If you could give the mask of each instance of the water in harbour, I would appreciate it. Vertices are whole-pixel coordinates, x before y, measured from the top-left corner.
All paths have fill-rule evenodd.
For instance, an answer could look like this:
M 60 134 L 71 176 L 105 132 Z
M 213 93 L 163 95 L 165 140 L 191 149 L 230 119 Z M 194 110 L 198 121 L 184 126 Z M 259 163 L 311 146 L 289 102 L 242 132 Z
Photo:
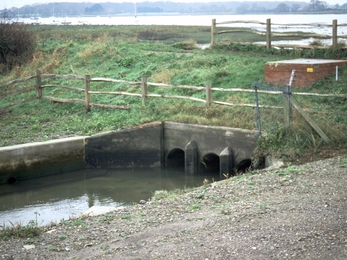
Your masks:
M 0 198 L 0 225 L 10 226 L 17 223 L 24 225 L 28 224 L 30 221 L 34 221 L 41 225 L 46 225 L 52 222 L 57 222 L 71 218 L 76 217 L 84 212 L 92 206 L 125 206 L 133 203 L 137 203 L 141 200 L 149 200 L 156 190 L 167 190 L 182 189 L 190 187 L 201 186 L 205 178 L 211 181 L 217 181 L 218 174 L 186 176 L 182 170 L 162 169 L 164 170 L 152 169 L 126 169 L 122 170 L 106 169 L 88 169 L 79 171 L 34 179 L 18 182 L 13 185 L 6 184 L 1 185 Z
M 271 19 L 271 31 L 275 33 L 278 32 L 299 32 L 332 35 L 332 21 L 336 19 L 338 22 L 337 35 L 342 36 L 347 33 L 347 16 L 344 14 L 295 14 L 291 13 L 286 15 L 280 14 L 262 14 L 240 15 L 233 14 L 227 15 L 181 15 L 177 14 L 167 15 L 139 15 L 135 17 L 132 15 L 122 15 L 110 17 L 58 17 L 40 18 L 34 21 L 37 24 L 51 24 L 60 25 L 64 24 L 75 25 L 161 25 L 206 26 L 211 26 L 213 18 L 218 23 L 224 23 L 217 26 L 230 27 L 243 27 L 265 32 L 267 27 L 264 24 L 260 26 L 259 22 L 265 23 L 267 19 Z M 315 39 L 311 38 L 312 39 L 273 41 L 273 43 L 282 44 L 294 44 L 307 45 Z M 34 22 L 29 17 L 19 20 L 29 24 Z M 323 44 L 331 44 L 331 39 L 320 39 Z M 226 24 L 226 21 L 238 21 L 239 23 Z M 339 41 L 347 41 L 346 39 L 340 37 Z M 328 26 L 317 26 L 317 24 L 322 25 L 330 25 Z M 316 24 L 316 26 L 311 26 L 307 24 Z M 253 20 L 256 23 L 248 23 Z M 249 21 L 246 23 L 243 21 Z
M 226 15 L 181 15 L 177 14 L 169 15 L 139 15 L 135 17 L 131 15 L 122 15 L 110 17 L 101 17 L 97 16 L 93 17 L 58 17 L 40 18 L 34 22 L 40 24 L 61 24 L 67 23 L 71 25 L 79 25 L 83 24 L 92 25 L 176 25 L 207 26 L 211 26 L 212 19 L 216 19 L 217 22 L 236 21 L 251 21 L 266 22 L 266 19 L 270 18 L 273 23 L 286 25 L 291 24 L 308 24 L 306 23 L 332 24 L 332 20 L 337 19 L 339 24 L 343 24 L 347 22 L 347 16 L 344 14 L 291 14 L 293 13 L 285 15 L 281 14 L 261 14 L 239 15 L 234 14 Z M 19 20 L 25 23 L 34 23 L 29 17 Z M 250 27 L 250 25 L 241 22 L 236 26 L 241 27 Z M 282 30 L 286 27 L 281 26 Z

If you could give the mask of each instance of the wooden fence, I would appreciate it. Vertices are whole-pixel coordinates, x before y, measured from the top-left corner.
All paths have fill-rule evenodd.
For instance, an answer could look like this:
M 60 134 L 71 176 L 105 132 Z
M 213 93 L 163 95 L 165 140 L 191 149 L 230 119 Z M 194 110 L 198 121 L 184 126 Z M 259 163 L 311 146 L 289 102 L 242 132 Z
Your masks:
M 267 19 L 266 22 L 252 21 L 234 21 L 218 22 L 213 18 L 211 28 L 211 41 L 210 46 L 215 45 L 215 36 L 221 34 L 227 33 L 242 32 L 249 32 L 265 36 L 266 44 L 258 43 L 251 43 L 257 45 L 265 45 L 268 50 L 273 46 L 279 47 L 306 48 L 328 48 L 325 46 L 317 46 L 301 45 L 279 44 L 272 44 L 271 37 L 275 36 L 286 37 L 298 37 L 298 29 L 295 31 L 283 33 L 281 32 L 273 32 L 271 28 L 273 26 L 283 26 L 291 28 L 292 27 L 304 26 L 313 28 L 332 27 L 332 35 L 322 34 L 315 34 L 311 33 L 307 34 L 300 34 L 300 37 L 305 38 L 311 37 L 321 39 L 332 39 L 332 47 L 338 47 L 338 39 L 341 38 L 347 39 L 347 35 L 338 35 L 337 27 L 346 27 L 347 24 L 338 24 L 337 20 L 333 20 L 331 25 L 325 24 L 312 23 L 306 24 L 281 24 L 271 23 L 271 19 Z M 251 28 L 240 29 L 239 27 L 232 27 L 228 30 L 217 31 L 217 25 L 226 25 L 229 24 L 258 24 L 265 27 L 265 31 L 251 29 Z M 248 42 L 242 44 L 250 44 Z
M 91 102 L 93 95 L 115 95 L 134 96 L 142 99 L 142 105 L 145 105 L 147 98 L 156 97 L 154 98 L 185 99 L 204 103 L 208 106 L 214 104 L 237 107 L 248 107 L 259 111 L 259 108 L 280 109 L 285 109 L 285 122 L 290 122 L 290 109 L 291 105 L 299 111 L 299 112 L 322 137 L 326 142 L 330 139 L 319 129 L 304 110 L 300 108 L 299 104 L 293 99 L 293 95 L 326 97 L 347 98 L 346 94 L 323 94 L 313 93 L 293 92 L 288 87 L 290 84 L 283 90 L 257 84 L 252 84 L 253 89 L 230 88 L 212 88 L 211 84 L 207 83 L 204 87 L 198 86 L 177 85 L 169 84 L 148 82 L 146 78 L 142 78 L 141 82 L 135 82 L 106 78 L 91 78 L 90 75 L 81 76 L 69 74 L 64 75 L 50 74 L 43 74 L 37 69 L 36 75 L 27 77 L 22 79 L 16 79 L 0 85 L 0 90 L 16 83 L 25 82 L 35 78 L 35 87 L 27 87 L 5 92 L 1 90 L 0 97 L 2 98 L 19 93 L 23 93 L 32 91 L 36 91 L 36 99 L 45 98 L 55 102 L 70 103 L 80 103 L 85 104 L 85 111 L 88 113 L 92 107 L 119 109 L 123 109 L 127 110 L 131 107 L 106 104 L 99 104 Z M 227 92 L 241 92 L 252 93 L 255 97 L 256 102 L 252 104 L 236 104 L 212 99 L 212 91 Z M 151 86 L 166 88 L 175 88 L 188 89 L 205 92 L 205 99 L 198 98 L 190 96 L 168 95 L 163 94 L 149 93 L 147 88 Z M 103 82 L 121 84 L 125 84 L 129 86 L 137 86 L 141 89 L 141 93 L 134 93 L 123 91 L 95 91 L 91 90 L 91 82 Z M 64 88 L 79 92 L 84 93 L 85 99 L 66 99 L 43 95 L 43 88 L 53 87 Z M 284 99 L 283 106 L 279 106 L 259 105 L 258 98 L 258 93 L 273 95 L 284 95 Z M 54 79 L 52 78 L 80 80 L 84 82 L 84 88 L 80 88 L 63 85 L 51 84 L 42 85 L 42 79 Z M 13 107 L 34 100 L 31 98 L 6 107 L 0 108 L 0 114 L 5 113 Z M 268 90 L 260 90 L 264 88 Z M 258 130 L 260 131 L 260 126 Z
M 20 79 L 13 80 L 0 85 L 0 89 L 14 84 L 27 81 L 35 78 L 35 87 L 30 87 L 22 88 L 0 95 L 2 97 L 21 92 L 36 91 L 36 98 L 38 99 L 45 98 L 55 102 L 70 103 L 81 103 L 85 104 L 85 109 L 87 113 L 90 111 L 91 107 L 95 107 L 119 109 L 123 109 L 127 110 L 131 108 L 127 106 L 123 106 L 92 103 L 92 95 L 115 95 L 134 96 L 142 99 L 142 104 L 145 105 L 146 99 L 151 97 L 162 98 L 185 99 L 205 103 L 207 107 L 212 104 L 227 105 L 225 106 L 249 107 L 254 108 L 256 104 L 235 104 L 216 100 L 212 100 L 212 91 L 229 92 L 243 92 L 254 93 L 254 89 L 228 88 L 212 88 L 211 84 L 207 82 L 205 86 L 190 86 L 148 82 L 146 78 L 142 78 L 141 82 L 134 82 L 108 78 L 92 78 L 88 75 L 83 76 L 68 74 L 63 75 L 53 74 L 43 74 L 37 69 L 36 75 Z M 205 99 L 188 96 L 170 95 L 151 93 L 147 92 L 150 86 L 165 88 L 190 89 L 192 90 L 205 92 Z M 134 93 L 123 91 L 97 91 L 91 90 L 91 82 L 119 83 L 131 86 L 137 86 L 141 89 L 141 93 Z M 85 93 L 85 99 L 66 99 L 43 95 L 43 89 L 50 87 L 59 87 Z M 69 79 L 84 81 L 84 89 L 65 85 L 42 84 L 42 79 L 54 79 L 52 78 Z M 33 100 L 29 99 L 5 108 L 0 108 L 0 110 L 5 110 L 9 108 Z M 274 91 L 259 91 L 259 93 L 276 94 L 280 94 Z M 262 108 L 282 108 L 277 106 L 259 106 Z

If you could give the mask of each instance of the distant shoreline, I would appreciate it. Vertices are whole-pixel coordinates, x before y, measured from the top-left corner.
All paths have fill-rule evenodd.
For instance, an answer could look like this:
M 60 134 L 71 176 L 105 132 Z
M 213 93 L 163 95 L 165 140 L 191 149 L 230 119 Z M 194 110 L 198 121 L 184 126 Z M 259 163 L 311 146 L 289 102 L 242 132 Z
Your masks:
M 241 15 L 239 16 L 246 15 L 301 15 L 313 15 L 336 14 L 347 14 L 347 10 L 328 10 L 330 11 L 312 12 L 263 12 L 251 13 L 253 12 L 239 14 L 241 13 L 222 12 L 200 13 L 183 13 L 185 12 L 180 13 L 176 12 L 156 13 L 137 13 L 136 17 L 137 16 L 141 17 L 142 16 L 184 16 L 189 15 L 189 16 L 212 15 Z M 116 13 L 114 14 L 89 15 L 71 15 L 65 16 L 61 15 L 57 15 L 53 17 L 51 16 L 44 16 L 39 18 L 63 18 L 72 17 L 70 18 L 79 17 L 119 17 L 134 16 L 134 13 Z M 23 19 L 24 18 L 31 18 L 29 17 L 18 16 L 17 18 Z

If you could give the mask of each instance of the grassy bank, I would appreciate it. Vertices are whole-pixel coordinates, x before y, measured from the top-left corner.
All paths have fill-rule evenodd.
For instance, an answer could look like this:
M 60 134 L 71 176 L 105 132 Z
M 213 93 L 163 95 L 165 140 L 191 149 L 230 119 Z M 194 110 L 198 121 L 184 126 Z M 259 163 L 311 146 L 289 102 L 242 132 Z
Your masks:
M 14 68 L 9 72 L 1 75 L 1 83 L 14 79 L 34 75 L 37 68 L 43 73 L 87 75 L 132 81 L 141 81 L 141 77 L 147 77 L 149 82 L 202 86 L 209 82 L 216 88 L 236 88 L 251 89 L 252 82 L 263 83 L 265 62 L 271 61 L 304 57 L 311 58 L 341 58 L 342 53 L 335 49 L 302 51 L 278 50 L 266 50 L 261 47 L 235 45 L 219 46 L 212 49 L 200 49 L 197 44 L 208 44 L 210 40 L 210 27 L 154 26 L 34 26 L 29 28 L 37 36 L 37 48 L 31 62 Z M 131 110 L 118 110 L 94 108 L 86 115 L 83 104 L 69 104 L 55 103 L 45 99 L 31 101 L 11 108 L 9 113 L 0 113 L 0 146 L 5 146 L 35 141 L 40 141 L 78 135 L 91 135 L 103 131 L 114 130 L 159 120 L 168 120 L 186 123 L 226 126 L 250 129 L 256 129 L 254 112 L 252 108 L 223 106 L 214 104 L 208 108 L 203 103 L 178 99 L 148 98 L 144 107 L 139 97 L 101 95 L 93 98 L 93 102 L 129 106 Z M 262 109 L 261 114 L 262 129 L 267 132 L 267 137 L 263 139 L 259 147 L 269 152 L 295 157 L 306 151 L 317 151 L 321 149 L 344 148 L 346 144 L 346 113 L 345 98 L 299 97 L 298 102 L 306 109 L 312 109 L 318 112 L 309 114 L 331 139 L 331 144 L 325 144 L 300 115 L 294 112 L 292 129 L 285 129 L 282 109 Z M 318 82 L 309 89 L 294 89 L 293 91 L 346 94 L 347 69 L 343 67 L 340 71 L 340 80 L 336 82 L 333 77 Z M 238 104 L 245 103 L 254 103 L 254 95 L 250 93 L 222 92 L 213 92 L 213 100 Z M 149 92 L 171 95 L 182 95 L 205 99 L 205 93 L 184 89 L 149 87 Z M 84 93 L 76 93 L 68 89 L 50 87 L 43 89 L 43 95 L 65 98 L 84 98 Z M 140 92 L 140 88 L 119 84 L 93 83 L 91 90 Z M 4 108 L 28 98 L 35 98 L 35 92 L 29 92 L 2 97 L 0 101 L 0 107 Z M 267 95 L 260 96 L 262 105 L 283 106 L 283 97 Z M 83 88 L 83 83 L 65 79 L 46 80 L 41 84 L 60 84 Z M 13 86 L 1 89 L 0 95 L 16 89 L 35 85 L 35 80 L 25 83 L 19 83 Z M 237 38 L 244 42 L 250 35 L 240 33 Z

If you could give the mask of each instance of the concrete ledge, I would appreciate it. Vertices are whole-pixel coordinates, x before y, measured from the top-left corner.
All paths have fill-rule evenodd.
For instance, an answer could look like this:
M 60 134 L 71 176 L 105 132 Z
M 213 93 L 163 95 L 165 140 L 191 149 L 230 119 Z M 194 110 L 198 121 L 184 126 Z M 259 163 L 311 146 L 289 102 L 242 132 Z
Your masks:
M 14 181 L 67 172 L 85 168 L 84 155 L 85 136 L 81 137 L 76 137 L 53 140 L 42 142 L 24 144 L 0 148 L 0 183 L 4 183 Z

